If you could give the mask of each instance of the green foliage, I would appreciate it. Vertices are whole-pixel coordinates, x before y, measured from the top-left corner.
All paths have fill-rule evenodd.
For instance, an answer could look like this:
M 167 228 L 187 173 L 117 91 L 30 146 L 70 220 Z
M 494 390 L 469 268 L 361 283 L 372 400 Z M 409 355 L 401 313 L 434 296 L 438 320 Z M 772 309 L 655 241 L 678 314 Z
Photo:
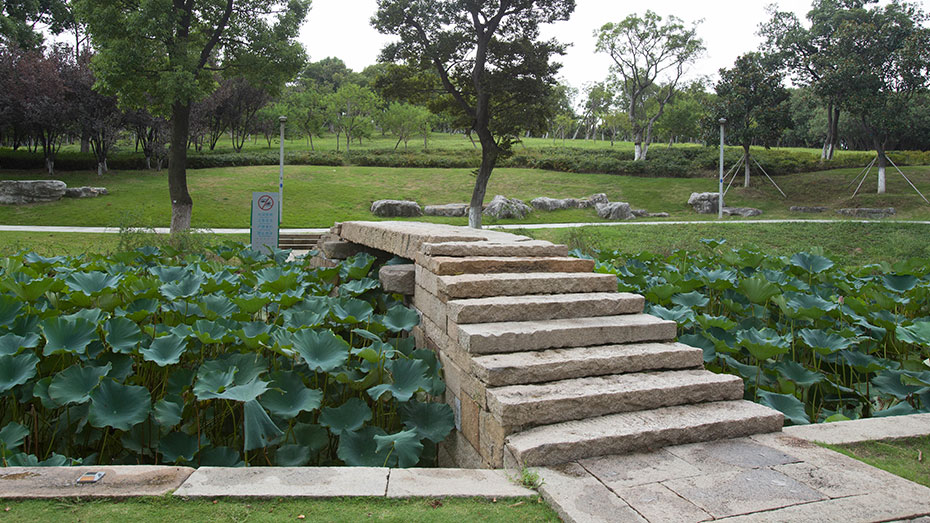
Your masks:
M 787 257 L 766 255 L 751 249 L 725 249 L 723 241 L 706 241 L 705 252 L 677 251 L 666 257 L 650 254 L 622 255 L 617 252 L 598 254 L 597 271 L 617 274 L 621 291 L 639 292 L 647 297 L 647 312 L 679 322 L 680 341 L 702 349 L 708 369 L 740 375 L 746 384 L 745 396 L 783 412 L 788 422 L 798 424 L 839 419 L 930 412 L 930 272 L 930 261 L 919 259 L 869 265 L 845 271 L 820 254 L 803 252 Z
M 0 378 L 0 456 L 6 464 L 67 464 L 70 457 L 87 464 L 158 463 L 236 465 L 374 464 L 406 467 L 430 462 L 425 447 L 442 441 L 453 428 L 451 408 L 428 400 L 444 391 L 437 359 L 430 350 L 415 350 L 408 331 L 419 322 L 417 314 L 369 284 L 375 258 L 362 254 L 335 270 L 309 269 L 300 261 L 284 262 L 284 251 L 269 257 L 233 243 L 206 254 L 187 254 L 151 246 L 113 255 L 45 258 L 29 253 L 0 262 Z

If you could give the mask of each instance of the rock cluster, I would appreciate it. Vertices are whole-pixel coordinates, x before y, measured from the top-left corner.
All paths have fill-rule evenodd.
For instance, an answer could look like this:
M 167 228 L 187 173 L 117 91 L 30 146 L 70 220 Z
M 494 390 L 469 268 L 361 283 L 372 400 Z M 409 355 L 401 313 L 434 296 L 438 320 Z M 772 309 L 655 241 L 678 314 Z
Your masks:
M 693 210 L 699 214 L 714 214 L 718 213 L 719 205 L 719 193 L 715 192 L 706 192 L 702 193 L 692 193 L 689 198 L 688 204 L 692 206 Z M 762 211 L 758 209 L 746 207 L 730 207 L 724 206 L 723 210 L 723 214 L 729 216 L 737 215 L 745 217 L 752 217 L 761 215 Z
M 468 215 L 469 204 L 463 203 L 449 203 L 451 204 L 433 205 L 426 205 L 423 210 L 424 215 L 431 216 L 454 217 L 462 217 Z
M 44 203 L 58 201 L 63 197 L 78 198 L 90 198 L 109 194 L 105 187 L 88 187 L 88 186 L 69 188 L 65 182 L 58 180 L 2 180 L 0 184 L 0 204 L 11 205 L 19 205 L 37 203 Z
M 895 216 L 896 212 L 895 208 L 891 207 L 889 208 L 849 208 L 837 209 L 836 212 L 841 215 L 860 218 L 873 219 L 881 219 Z
M 509 199 L 501 195 L 496 195 L 483 211 L 484 215 L 493 217 L 499 219 L 505 219 L 509 218 L 524 219 L 533 209 L 527 205 L 522 201 L 518 199 Z
M 813 213 L 820 213 L 825 212 L 830 209 L 828 207 L 812 206 L 791 206 L 788 210 L 792 212 Z
M 609 202 L 607 203 L 600 203 L 596 205 L 596 210 L 599 217 L 603 219 L 613 220 L 617 221 L 622 220 L 627 220 L 635 218 L 628 203 L 622 202 Z
M 379 200 L 372 203 L 371 212 L 377 216 L 382 217 L 417 217 L 423 214 L 420 205 L 413 201 L 401 200 Z
M 64 195 L 64 197 L 75 198 L 94 198 L 99 196 L 108 194 L 108 190 L 104 187 L 99 187 L 81 186 L 83 187 L 66 188 Z

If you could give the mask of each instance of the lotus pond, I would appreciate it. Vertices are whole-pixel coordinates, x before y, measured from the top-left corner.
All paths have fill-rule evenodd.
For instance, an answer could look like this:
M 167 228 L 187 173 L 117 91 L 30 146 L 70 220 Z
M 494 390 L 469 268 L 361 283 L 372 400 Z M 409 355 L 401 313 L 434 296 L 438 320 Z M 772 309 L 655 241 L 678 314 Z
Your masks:
M 379 289 L 372 256 L 360 255 L 332 269 L 310 269 L 301 261 L 286 261 L 287 251 L 266 255 L 235 244 L 227 244 L 206 255 L 183 255 L 175 250 L 148 247 L 107 257 L 92 255 L 47 258 L 31 253 L 0 259 L 0 460 L 2 465 L 135 464 L 173 464 L 227 466 L 256 465 L 299 466 L 307 464 L 404 467 L 433 464 L 436 446 L 454 427 L 451 407 L 430 400 L 445 392 L 438 361 L 429 349 L 417 349 L 407 332 L 418 323 L 418 314 Z
M 678 323 L 679 341 L 703 349 L 706 368 L 738 375 L 745 380 L 745 397 L 784 412 L 787 423 L 797 424 L 927 412 L 930 408 L 930 260 L 918 259 L 864 266 L 850 271 L 841 270 L 821 252 L 802 252 L 789 257 L 768 255 L 753 249 L 729 249 L 721 240 L 703 240 L 704 252 L 678 251 L 666 257 L 647 253 L 627 255 L 616 252 L 597 252 L 597 272 L 617 274 L 620 290 L 644 294 L 647 312 Z

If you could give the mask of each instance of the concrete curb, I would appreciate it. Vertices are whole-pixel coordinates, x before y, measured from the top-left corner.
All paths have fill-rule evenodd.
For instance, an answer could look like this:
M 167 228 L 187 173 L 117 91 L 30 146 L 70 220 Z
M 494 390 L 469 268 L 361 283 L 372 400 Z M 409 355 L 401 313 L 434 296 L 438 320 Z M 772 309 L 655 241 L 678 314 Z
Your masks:
M 783 429 L 784 434 L 806 440 L 829 444 L 840 444 L 855 443 L 872 440 L 889 439 L 930 435 L 930 414 L 913 414 L 915 415 L 895 416 L 807 425 L 790 426 Z

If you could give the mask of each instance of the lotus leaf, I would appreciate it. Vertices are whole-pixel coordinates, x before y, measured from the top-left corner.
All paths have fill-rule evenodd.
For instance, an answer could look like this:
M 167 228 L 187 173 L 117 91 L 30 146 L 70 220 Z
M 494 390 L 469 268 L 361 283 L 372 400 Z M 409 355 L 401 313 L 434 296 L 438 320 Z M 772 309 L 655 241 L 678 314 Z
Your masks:
M 241 460 L 239 452 L 228 447 L 214 447 L 210 448 L 205 448 L 201 451 L 199 460 L 201 466 L 228 467 L 240 467 L 245 466 L 245 462 Z
M 834 263 L 829 259 L 818 255 L 807 253 L 797 253 L 791 257 L 789 263 L 794 266 L 799 268 L 811 274 L 819 274 L 833 267 Z
M 917 284 L 919 280 L 915 276 L 907 275 L 886 274 L 881 276 L 882 281 L 885 287 L 899 293 L 907 292 L 914 288 Z
M 427 439 L 435 443 L 442 442 L 454 427 L 454 415 L 451 407 L 445 403 L 424 403 L 413 400 L 400 405 L 400 411 L 404 426 L 408 429 L 416 431 L 419 439 Z
M 920 390 L 921 386 L 907 385 L 902 382 L 902 378 L 906 375 L 903 371 L 889 370 L 883 370 L 870 380 L 875 390 L 882 394 L 889 395 L 901 400 L 906 399 Z
M 790 381 L 796 383 L 799 387 L 807 388 L 815 384 L 823 382 L 825 378 L 823 374 L 809 370 L 795 361 L 789 360 L 783 360 L 773 366 L 781 376 Z
M 179 363 L 181 357 L 187 349 L 187 342 L 182 338 L 174 334 L 160 337 L 154 339 L 149 346 L 141 350 L 142 357 L 147 361 L 151 361 L 162 367 Z
M 779 335 L 775 330 L 768 328 L 764 328 L 760 330 L 753 328 L 745 330 L 738 331 L 736 335 L 738 341 L 738 345 L 747 349 L 753 357 L 760 361 L 769 359 L 787 353 L 790 349 L 790 341 L 784 336 Z
M 200 288 L 204 281 L 202 276 L 191 274 L 186 274 L 177 280 L 163 284 L 159 289 L 160 293 L 168 299 L 172 301 L 192 297 L 200 292 Z
M 28 281 L 16 281 L 12 279 L 1 280 L 2 286 L 14 293 L 20 299 L 27 302 L 35 302 L 36 300 L 61 282 L 57 280 L 49 278 L 41 278 Z
M 769 299 L 777 295 L 781 292 L 778 286 L 774 285 L 761 275 L 757 275 L 750 278 L 746 278 L 739 281 L 738 289 L 743 292 L 745 296 L 751 303 L 762 304 L 766 303 Z
M 654 305 L 648 309 L 648 313 L 660 318 L 678 323 L 683 327 L 689 326 L 694 320 L 696 316 L 694 312 L 691 308 L 683 306 L 678 306 L 673 309 L 668 309 L 660 305 Z
M 818 329 L 801 329 L 798 333 L 805 344 L 815 351 L 821 354 L 829 354 L 851 347 L 857 340 L 853 338 L 847 338 L 837 333 L 827 331 Z
M 708 364 L 716 359 L 716 350 L 714 341 L 708 339 L 702 335 L 698 334 L 687 334 L 679 337 L 678 342 L 694 347 L 702 349 L 703 353 L 703 361 Z
M 184 266 L 174 266 L 156 265 L 148 269 L 150 273 L 159 278 L 164 283 L 168 283 L 180 280 L 189 273 Z
M 96 329 L 96 325 L 82 318 L 68 319 L 61 317 L 51 317 L 41 322 L 41 327 L 46 339 L 46 344 L 43 350 L 43 355 L 48 356 L 61 352 L 83 354 L 92 340 L 99 339 Z
M 862 372 L 869 373 L 896 368 L 898 366 L 892 362 L 874 357 L 855 350 L 842 350 L 837 353 L 851 366 L 857 371 Z
M 376 467 L 384 467 L 389 458 L 388 454 L 389 448 L 382 452 L 378 452 L 378 445 L 374 437 L 386 435 L 385 431 L 379 427 L 365 426 L 359 430 L 342 433 L 339 438 L 339 442 L 336 455 L 349 466 Z
M 358 398 L 351 398 L 342 405 L 338 407 L 325 407 L 321 409 L 321 413 L 319 417 L 319 423 L 323 426 L 329 428 L 334 435 L 338 435 L 345 432 L 354 432 L 361 428 L 364 423 L 372 419 L 372 413 L 370 408 L 365 402 Z
M 18 354 L 23 348 L 36 348 L 40 339 L 38 335 L 34 333 L 29 333 L 24 336 L 20 336 L 13 333 L 8 333 L 0 336 L 0 356 Z
M 677 294 L 671 298 L 672 303 L 685 307 L 691 308 L 698 307 L 703 307 L 707 306 L 710 300 L 703 294 L 697 291 L 693 291 L 688 293 Z
M 106 379 L 101 381 L 98 387 L 90 393 L 91 402 L 88 412 L 88 423 L 96 428 L 110 427 L 124 431 L 128 430 L 133 426 L 146 420 L 151 412 L 151 397 L 149 391 L 143 387 L 118 384 L 110 379 Z
M 21 301 L 11 296 L 3 294 L 0 294 L 0 325 L 7 325 L 12 324 L 23 307 L 23 305 Z
M 223 371 L 214 370 L 203 372 L 205 366 L 201 366 L 201 370 L 198 374 L 193 390 L 197 399 L 202 401 L 212 399 L 222 399 L 243 402 L 252 401 L 267 390 L 268 383 L 255 377 L 250 381 L 239 383 L 237 373 L 238 369 L 234 367 Z
M 298 423 L 293 426 L 293 433 L 297 443 L 310 449 L 311 453 L 319 452 L 329 445 L 329 433 L 327 429 L 318 424 Z
M 224 343 L 228 343 L 234 341 L 234 337 L 231 331 L 238 329 L 239 324 L 222 319 L 212 321 L 200 319 L 194 322 L 192 328 L 192 332 L 203 344 Z
M 177 395 L 171 395 L 163 398 L 155 403 L 153 409 L 155 420 L 163 427 L 172 427 L 180 423 L 183 410 L 183 398 Z
M 259 448 L 263 448 L 276 443 L 284 433 L 277 427 L 257 400 L 252 400 L 244 402 L 244 450 L 247 451 Z
M 376 401 L 380 399 L 385 392 L 390 392 L 397 401 L 406 402 L 420 389 L 425 389 L 429 384 L 426 378 L 428 367 L 425 362 L 418 360 L 393 360 L 390 368 L 394 383 L 377 385 L 368 389 L 368 394 Z
M 426 376 L 428 385 L 425 388 L 427 393 L 433 396 L 440 396 L 445 392 L 446 388 L 444 380 L 442 379 L 441 364 L 435 352 L 429 349 L 417 349 L 407 354 L 408 356 L 420 361 L 423 361 L 427 366 Z M 410 337 L 403 340 L 412 341 Z
M 804 408 L 804 404 L 793 395 L 789 394 L 779 394 L 767 391 L 759 390 L 760 403 L 783 413 L 786 419 L 795 425 L 802 425 L 810 423 L 810 419 Z
M 110 319 L 104 324 L 105 340 L 112 347 L 114 351 L 121 353 L 131 353 L 141 342 L 143 337 L 141 330 L 135 322 L 127 318 L 115 317 Z
M 250 314 L 254 314 L 267 305 L 272 301 L 271 295 L 266 293 L 245 293 L 231 298 L 231 300 L 243 313 Z
M 331 309 L 333 316 L 342 323 L 362 323 L 367 321 L 371 316 L 373 312 L 373 307 L 368 303 L 364 301 L 352 298 L 348 298 L 339 302 L 334 302 Z
M 307 388 L 304 384 L 300 374 L 296 372 L 279 371 L 272 374 L 272 379 L 269 390 L 260 396 L 260 403 L 273 414 L 284 419 L 290 419 L 295 417 L 301 412 L 305 411 L 309 412 L 320 408 L 323 396 L 322 391 Z
M 380 288 L 381 284 L 379 280 L 368 278 L 361 278 L 363 279 L 354 280 L 347 282 L 339 287 L 339 295 L 342 296 L 355 297 L 363 294 L 368 291 Z
M 124 317 L 134 322 L 139 322 L 148 317 L 152 316 L 159 308 L 159 303 L 157 300 L 149 298 L 141 298 L 130 303 L 124 310 L 119 312 Z
M 8 456 L 14 450 L 20 447 L 30 432 L 25 426 L 15 422 L 8 422 L 0 431 L 0 457 Z
M 289 329 L 296 330 L 303 328 L 315 328 L 321 326 L 324 322 L 327 316 L 326 314 L 313 311 L 296 311 L 289 309 L 284 312 L 284 326 Z
M 299 275 L 296 271 L 285 271 L 280 267 L 274 266 L 265 268 L 255 272 L 259 289 L 263 291 L 277 293 L 282 293 L 297 286 Z
M 681 292 L 683 289 L 677 285 L 665 283 L 666 284 L 655 285 L 648 288 L 645 293 L 646 297 L 651 301 L 658 304 L 667 303 L 670 298 L 674 295 Z
M 25 383 L 36 375 L 39 358 L 31 352 L 25 353 L 13 356 L 9 355 L 0 356 L 0 396 L 17 386 Z
M 348 359 L 350 346 L 339 336 L 329 330 L 323 331 L 305 330 L 294 332 L 291 337 L 294 350 L 301 356 L 311 369 L 317 372 L 331 372 L 346 363 Z
M 371 268 L 375 261 L 375 257 L 365 253 L 361 253 L 357 255 L 349 258 L 345 262 L 341 263 L 339 268 L 340 274 L 344 280 L 350 280 L 363 278 L 369 274 Z
M 215 294 L 203 296 L 198 303 L 200 309 L 203 316 L 210 320 L 215 320 L 218 318 L 225 318 L 237 312 L 238 308 L 230 299 L 225 296 Z
M 393 332 L 399 332 L 408 331 L 420 323 L 420 317 L 418 311 L 399 305 L 397 305 L 392 308 L 384 315 L 382 323 L 388 329 Z
M 43 407 L 47 409 L 56 409 L 59 405 L 50 398 L 48 394 L 48 388 L 53 378 L 49 376 L 36 381 L 32 390 L 33 397 L 39 399 Z
M 307 465 L 311 458 L 311 453 L 310 449 L 304 446 L 295 444 L 281 445 L 275 452 L 275 465 L 281 467 L 301 467 Z
M 389 435 L 375 435 L 374 438 L 377 444 L 376 452 L 381 454 L 388 450 L 388 458 L 383 466 L 392 466 L 396 463 L 397 466 L 403 468 L 412 467 L 418 463 L 423 447 L 415 430 L 408 430 Z
M 162 456 L 162 460 L 167 463 L 174 463 L 189 462 L 193 460 L 199 450 L 198 440 L 196 436 L 187 434 L 182 432 L 171 432 L 159 438 L 158 453 Z
M 918 410 L 906 402 L 903 401 L 887 409 L 876 411 L 872 413 L 873 417 L 881 417 L 896 416 L 917 414 L 926 411 L 926 409 Z
M 89 401 L 91 392 L 98 386 L 101 380 L 113 369 L 111 364 L 101 367 L 83 367 L 79 364 L 75 364 L 56 374 L 52 379 L 48 387 L 48 395 L 57 405 L 62 406 L 70 404 L 80 404 Z
M 930 346 L 930 321 L 916 321 L 910 325 L 897 328 L 895 332 L 897 339 L 905 343 L 909 343 L 917 345 Z
M 89 296 L 96 296 L 107 290 L 111 290 L 117 286 L 122 279 L 122 275 L 112 275 L 102 272 L 92 271 L 86 272 L 73 272 L 65 280 L 66 285 L 74 291 L 81 292 Z

